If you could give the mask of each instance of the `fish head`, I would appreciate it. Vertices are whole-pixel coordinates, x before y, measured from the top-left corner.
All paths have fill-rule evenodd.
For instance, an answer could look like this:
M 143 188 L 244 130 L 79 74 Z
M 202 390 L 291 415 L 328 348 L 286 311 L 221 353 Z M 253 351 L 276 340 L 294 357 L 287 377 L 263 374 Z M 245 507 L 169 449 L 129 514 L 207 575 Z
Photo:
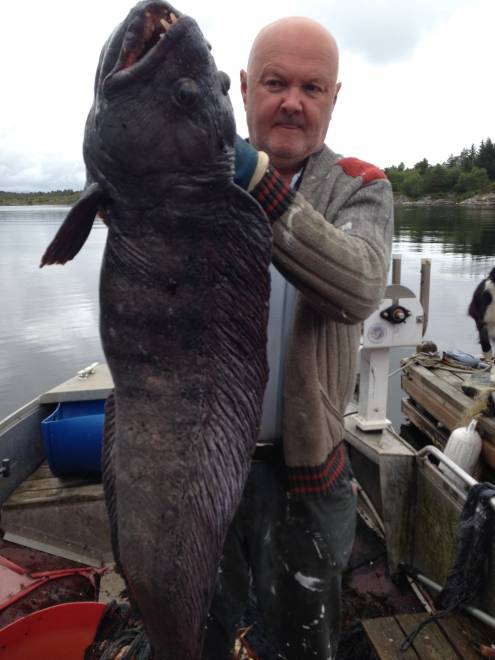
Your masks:
M 86 123 L 84 153 L 89 179 L 106 184 L 107 189 L 118 187 L 121 180 L 127 187 L 132 177 L 138 177 L 140 187 L 147 180 L 169 182 L 170 178 L 192 182 L 213 178 L 217 181 L 233 175 L 233 147 L 235 135 L 235 123 L 231 104 L 228 94 L 230 83 L 228 76 L 217 69 L 209 45 L 197 24 L 191 17 L 183 15 L 166 2 L 144 1 L 135 6 L 121 25 L 115 29 L 102 50 L 95 80 L 95 98 Z

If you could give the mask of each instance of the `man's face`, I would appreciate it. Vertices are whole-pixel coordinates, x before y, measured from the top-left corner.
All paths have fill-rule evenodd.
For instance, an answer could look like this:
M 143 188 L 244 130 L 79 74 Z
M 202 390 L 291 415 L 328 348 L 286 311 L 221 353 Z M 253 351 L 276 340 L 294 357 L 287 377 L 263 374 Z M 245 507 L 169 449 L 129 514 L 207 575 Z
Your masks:
M 292 173 L 298 170 L 307 157 L 320 149 L 323 144 L 336 100 L 340 85 L 336 83 L 336 63 L 329 62 L 328 49 L 321 48 L 317 40 L 299 32 L 297 41 L 284 33 L 261 41 L 257 46 L 248 73 L 241 71 L 241 90 L 246 110 L 250 139 L 255 147 L 268 153 L 273 164 L 282 173 Z

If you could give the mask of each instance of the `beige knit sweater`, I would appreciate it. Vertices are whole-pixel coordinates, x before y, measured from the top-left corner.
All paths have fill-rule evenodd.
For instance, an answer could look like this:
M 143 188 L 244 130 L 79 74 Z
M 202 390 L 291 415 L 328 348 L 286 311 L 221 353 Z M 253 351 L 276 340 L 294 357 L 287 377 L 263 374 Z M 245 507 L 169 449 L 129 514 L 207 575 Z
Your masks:
M 326 464 L 332 451 L 343 438 L 343 415 L 354 389 L 356 376 L 356 363 L 361 324 L 378 305 L 383 296 L 389 265 L 393 227 L 393 201 L 391 187 L 383 173 L 373 166 L 356 159 L 342 159 L 325 146 L 309 158 L 298 190 L 286 211 L 273 224 L 273 263 L 299 291 L 292 334 L 289 341 L 284 384 L 284 404 L 283 437 L 285 461 L 289 469 L 301 469 L 309 473 L 308 479 L 315 479 Z

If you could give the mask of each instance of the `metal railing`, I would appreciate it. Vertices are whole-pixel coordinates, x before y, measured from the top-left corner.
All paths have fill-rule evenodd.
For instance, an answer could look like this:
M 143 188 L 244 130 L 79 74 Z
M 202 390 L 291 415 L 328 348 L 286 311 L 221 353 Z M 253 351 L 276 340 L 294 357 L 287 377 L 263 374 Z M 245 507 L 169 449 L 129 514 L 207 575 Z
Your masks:
M 440 450 L 433 446 L 429 445 L 421 449 L 417 454 L 419 458 L 424 458 L 429 455 L 433 456 L 442 463 L 457 476 L 465 482 L 467 486 L 471 487 L 479 483 L 475 479 L 449 458 Z M 490 499 L 490 506 L 495 510 L 495 496 Z

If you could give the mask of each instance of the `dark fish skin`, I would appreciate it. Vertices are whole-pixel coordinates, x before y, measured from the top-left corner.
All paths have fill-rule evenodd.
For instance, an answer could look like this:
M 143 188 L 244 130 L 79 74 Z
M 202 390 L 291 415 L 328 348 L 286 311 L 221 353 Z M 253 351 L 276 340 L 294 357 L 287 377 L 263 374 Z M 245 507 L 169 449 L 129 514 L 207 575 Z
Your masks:
M 266 344 L 271 236 L 269 224 L 258 203 L 232 182 L 235 127 L 225 74 L 218 72 L 206 42 L 195 22 L 163 2 L 139 2 L 105 44 L 96 75 L 95 100 L 87 120 L 84 149 L 89 184 L 80 206 L 75 205 L 42 259 L 42 264 L 62 263 L 73 257 L 83 244 L 98 207 L 106 218 L 108 233 L 100 278 L 100 332 L 105 355 L 115 384 L 114 395 L 108 400 L 104 442 L 104 483 L 115 553 L 133 601 L 140 611 L 156 660 L 195 660 L 200 659 L 206 621 L 226 531 L 238 505 L 249 469 L 258 432 L 267 373 Z M 181 17 L 152 50 L 142 55 L 145 34 L 153 44 L 160 16 L 170 22 L 171 12 Z

